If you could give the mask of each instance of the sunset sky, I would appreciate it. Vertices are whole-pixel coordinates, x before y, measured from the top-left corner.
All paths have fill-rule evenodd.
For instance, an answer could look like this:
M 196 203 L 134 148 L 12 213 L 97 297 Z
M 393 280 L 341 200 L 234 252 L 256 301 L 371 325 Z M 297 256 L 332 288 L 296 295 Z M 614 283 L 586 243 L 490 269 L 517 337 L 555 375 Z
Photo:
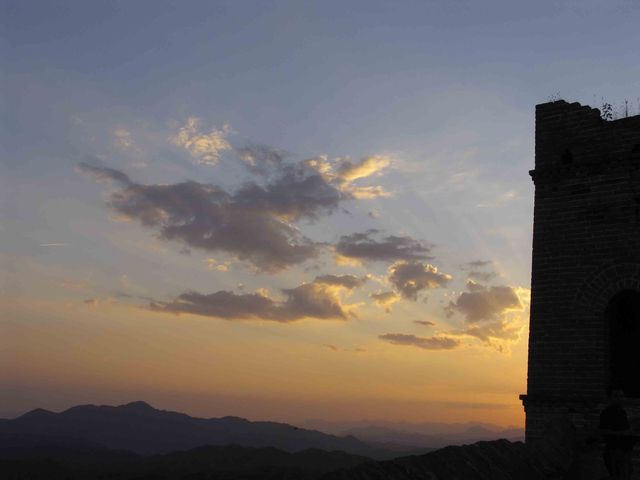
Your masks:
M 525 392 L 533 191 L 528 171 L 533 168 L 534 105 L 559 98 L 599 107 L 605 99 L 619 108 L 626 97 L 634 114 L 640 102 L 640 4 L 635 1 L 316 1 L 60 1 L 0 0 L 2 93 L 0 225 L 0 416 L 14 416 L 36 407 L 58 410 L 82 403 L 116 404 L 143 399 L 155 406 L 202 416 L 228 415 L 301 423 L 307 419 L 463 422 L 473 420 L 521 426 L 525 417 L 517 395 Z

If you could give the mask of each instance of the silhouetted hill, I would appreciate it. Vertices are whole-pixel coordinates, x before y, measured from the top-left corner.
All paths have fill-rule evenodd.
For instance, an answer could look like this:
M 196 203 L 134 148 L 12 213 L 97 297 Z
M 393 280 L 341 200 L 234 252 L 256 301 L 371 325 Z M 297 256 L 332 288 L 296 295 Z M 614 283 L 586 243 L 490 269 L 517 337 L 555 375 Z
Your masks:
M 557 423 L 549 425 L 545 437 L 534 444 L 525 444 L 521 442 L 511 442 L 505 439 L 477 443 L 469 445 L 447 447 L 424 455 L 403 457 L 386 461 L 370 462 L 351 468 L 331 472 L 322 477 L 322 480 L 449 480 L 453 479 L 476 480 L 543 480 L 569 478 L 584 478 L 576 474 L 580 460 L 576 450 L 575 429 L 571 423 L 565 420 L 558 420 Z
M 0 450 L 0 477 L 7 480 L 19 479 L 48 480 L 66 479 L 79 480 L 100 478 L 135 479 L 205 479 L 228 480 L 253 479 L 292 480 L 313 480 L 326 473 L 337 469 L 353 467 L 369 460 L 365 457 L 350 455 L 343 452 L 329 452 L 313 449 L 290 453 L 273 448 L 254 448 L 235 446 L 214 447 L 210 446 L 161 455 L 146 456 L 103 449 L 85 449 L 61 447 L 41 447 L 6 450 Z
M 59 413 L 37 410 L 16 419 L 0 421 L 0 479 L 59 479 L 80 480 L 96 478 L 130 480 L 154 479 L 279 480 L 402 480 L 448 480 L 456 478 L 468 480 L 538 480 L 563 477 L 572 469 L 581 468 L 587 471 L 602 467 L 601 455 L 576 451 L 575 428 L 566 420 L 550 424 L 544 439 L 533 444 L 500 440 L 444 448 L 424 455 L 405 456 L 385 461 L 373 461 L 361 456 L 338 451 L 326 451 L 301 447 L 305 443 L 313 442 L 344 445 L 348 448 L 371 448 L 354 438 L 339 437 L 271 422 L 250 422 L 240 418 L 200 419 L 177 413 L 157 410 L 141 402 L 116 407 L 81 406 Z M 274 448 L 253 448 L 235 445 L 198 447 L 163 454 L 143 455 L 153 448 L 167 448 L 171 445 L 193 442 L 232 442 L 235 437 L 250 442 L 270 442 L 292 446 L 289 452 Z M 138 454 L 105 446 L 137 448 Z
M 340 452 L 327 452 L 313 449 L 290 454 L 274 448 L 256 449 L 236 446 L 206 447 L 160 455 L 147 456 L 105 449 L 46 447 L 15 449 L 11 451 L 0 451 L 0 478 L 8 480 L 28 479 L 37 480 L 84 480 L 100 478 L 107 479 L 134 480 L 152 479 L 159 480 L 194 480 L 198 479 L 223 480 L 449 480 L 453 479 L 476 480 L 544 480 L 566 478 L 582 478 L 576 471 L 575 428 L 567 421 L 560 421 L 550 427 L 545 438 L 540 442 L 529 445 L 501 440 L 445 448 L 425 455 L 404 457 L 388 461 L 369 461 L 365 458 Z
M 413 431 L 402 430 L 376 425 L 369 425 L 350 429 L 343 434 L 352 435 L 372 445 L 377 445 L 390 449 L 405 450 L 409 448 L 423 448 L 436 449 L 454 445 L 461 445 L 490 440 L 503 439 L 518 441 L 523 440 L 523 431 L 519 429 L 492 430 L 478 425 L 472 426 L 458 433 L 443 433 L 425 434 Z
M 391 458 L 390 453 L 373 448 L 352 436 L 342 437 L 299 428 L 287 424 L 272 422 L 254 422 L 236 417 L 213 418 L 207 419 L 193 417 L 180 413 L 156 409 L 144 402 L 134 402 L 119 406 L 103 406 L 87 405 L 74 407 L 60 413 L 40 409 L 29 412 L 13 420 L 0 420 L 0 447 L 49 445 L 74 446 L 103 446 L 111 449 L 126 450 L 142 454 L 155 454 L 190 449 L 206 445 L 239 445 L 253 447 L 272 447 L 291 452 L 314 448 L 331 451 L 336 450 L 379 458 Z

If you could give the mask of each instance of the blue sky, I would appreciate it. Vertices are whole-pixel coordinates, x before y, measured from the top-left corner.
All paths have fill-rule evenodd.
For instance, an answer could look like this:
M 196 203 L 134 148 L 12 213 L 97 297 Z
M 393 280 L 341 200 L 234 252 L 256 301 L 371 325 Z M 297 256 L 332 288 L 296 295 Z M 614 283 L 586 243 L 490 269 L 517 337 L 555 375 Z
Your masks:
M 0 206 L 2 242 L 4 337 L 41 353 L 32 359 L 9 348 L 0 351 L 10 369 L 0 372 L 11 393 L 0 399 L 0 411 L 14 412 L 35 405 L 45 388 L 52 408 L 82 401 L 124 401 L 135 395 L 167 406 L 210 414 L 229 414 L 293 420 L 304 418 L 291 405 L 319 418 L 330 404 L 338 416 L 351 417 L 368 401 L 367 416 L 414 420 L 440 414 L 454 421 L 480 415 L 500 423 L 518 423 L 523 417 L 516 397 L 524 388 L 533 188 L 527 173 L 533 166 L 534 105 L 557 97 L 598 107 L 604 99 L 620 106 L 625 97 L 637 113 L 640 71 L 637 58 L 639 6 L 633 1 L 518 2 L 148 1 L 2 1 L 1 59 L 3 73 Z M 174 186 L 189 179 L 233 194 L 249 182 L 266 187 L 288 171 L 279 164 L 265 177 L 249 171 L 241 149 L 258 146 L 283 155 L 286 165 L 303 165 L 308 159 L 325 159 L 333 170 L 322 185 L 341 198 L 328 211 L 319 203 L 298 217 L 289 213 L 273 216 L 280 228 L 294 228 L 320 255 L 269 273 L 234 247 L 199 248 L 193 236 L 171 241 L 160 238 L 160 226 L 144 226 L 138 210 L 126 220 L 109 202 L 127 185 L 94 181 L 108 170 L 126 174 L 135 185 Z M 348 265 L 333 258 L 342 238 L 371 229 L 370 243 L 394 236 L 429 250 L 412 259 L 395 255 Z M 225 290 L 244 303 L 254 291 L 275 304 L 250 318 L 221 317 L 209 298 L 205 315 L 174 311 L 181 294 L 192 291 L 205 295 Z M 304 285 L 355 315 L 335 322 L 300 308 L 284 290 Z M 437 273 L 450 276 L 420 287 L 414 299 L 393 278 L 394 267 L 419 264 L 424 279 Z M 222 144 L 210 162 L 188 145 L 215 132 Z M 167 352 L 176 360 L 163 377 L 142 386 L 145 366 L 157 365 Z M 365 279 L 356 289 L 316 280 L 326 274 Z M 207 410 L 196 398 L 220 398 L 224 395 L 250 399 Z M 308 372 L 315 372 L 323 391 L 301 399 L 290 392 L 306 389 Z M 50 387 L 51 370 L 86 362 L 84 369 L 67 371 Z M 307 364 L 286 374 L 292 384 L 279 382 L 282 367 L 298 361 Z M 463 407 L 470 394 L 487 404 L 482 412 Z M 386 313 L 372 296 L 384 293 L 395 296 Z M 375 389 L 357 380 L 373 372 L 383 375 Z M 84 334 L 105 339 L 91 351 L 83 350 Z M 257 364 L 244 357 L 248 345 L 269 360 Z M 496 311 L 480 313 L 469 299 L 492 303 Z M 209 362 L 226 365 L 224 375 L 211 379 Z M 355 193 L 360 187 L 381 189 L 369 199 Z M 369 170 L 352 182 L 346 175 L 358 166 Z M 388 412 L 377 403 L 381 397 L 398 408 Z M 321 392 L 345 390 L 345 400 Z M 499 296 L 500 292 L 516 295 L 518 304 Z M 443 398 L 459 406 L 442 411 Z M 506 380 L 486 371 L 510 372 Z M 137 345 L 140 334 L 154 338 Z

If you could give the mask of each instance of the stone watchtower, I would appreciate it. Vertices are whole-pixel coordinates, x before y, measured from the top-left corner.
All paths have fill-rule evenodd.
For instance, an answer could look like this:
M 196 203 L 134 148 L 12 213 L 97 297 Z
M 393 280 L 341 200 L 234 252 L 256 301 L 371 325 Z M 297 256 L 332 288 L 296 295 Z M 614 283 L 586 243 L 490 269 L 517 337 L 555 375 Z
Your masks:
M 606 403 L 609 389 L 624 390 L 624 406 L 631 416 L 640 414 L 640 115 L 607 122 L 602 119 L 599 110 L 577 104 L 558 101 L 536 106 L 535 169 L 530 172 L 535 184 L 532 273 L 532 285 L 527 394 L 521 396 L 526 414 L 526 441 L 540 437 L 548 421 L 557 415 L 568 415 L 582 435 L 597 427 L 599 413 Z

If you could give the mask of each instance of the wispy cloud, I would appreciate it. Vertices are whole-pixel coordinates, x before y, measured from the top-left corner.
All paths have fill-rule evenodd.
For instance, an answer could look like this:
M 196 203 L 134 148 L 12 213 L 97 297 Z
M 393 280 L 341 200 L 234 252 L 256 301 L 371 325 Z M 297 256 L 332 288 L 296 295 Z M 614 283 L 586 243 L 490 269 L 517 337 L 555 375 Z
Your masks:
M 388 333 L 389 334 L 380 335 L 379 338 L 384 341 L 395 345 L 412 346 L 427 350 L 451 350 L 460 346 L 460 340 L 456 338 L 447 336 L 418 337 L 412 334 Z
M 400 300 L 401 296 L 396 293 L 392 291 L 385 291 L 371 294 L 370 296 L 374 301 L 376 305 L 384 309 L 386 313 L 391 313 L 391 306 Z
M 430 327 L 431 326 L 435 326 L 436 324 L 434 322 L 426 320 L 414 320 L 414 323 L 424 326 Z
M 263 145 L 250 145 L 238 148 L 236 150 L 244 164 L 252 173 L 261 174 L 266 174 L 282 166 L 287 155 L 286 152 Z
M 357 353 L 361 353 L 366 352 L 366 349 L 361 348 L 359 347 L 349 348 L 345 348 L 339 347 L 333 344 L 325 344 L 324 347 L 329 349 L 335 352 L 342 352 Z
M 476 260 L 465 263 L 461 266 L 462 270 L 466 271 L 469 279 L 480 282 L 488 282 L 497 276 L 497 273 L 492 268 L 493 262 L 486 260 Z
M 113 132 L 114 140 L 117 146 L 123 149 L 130 149 L 135 148 L 135 143 L 132 136 L 131 132 L 125 128 L 121 127 L 117 127 Z

